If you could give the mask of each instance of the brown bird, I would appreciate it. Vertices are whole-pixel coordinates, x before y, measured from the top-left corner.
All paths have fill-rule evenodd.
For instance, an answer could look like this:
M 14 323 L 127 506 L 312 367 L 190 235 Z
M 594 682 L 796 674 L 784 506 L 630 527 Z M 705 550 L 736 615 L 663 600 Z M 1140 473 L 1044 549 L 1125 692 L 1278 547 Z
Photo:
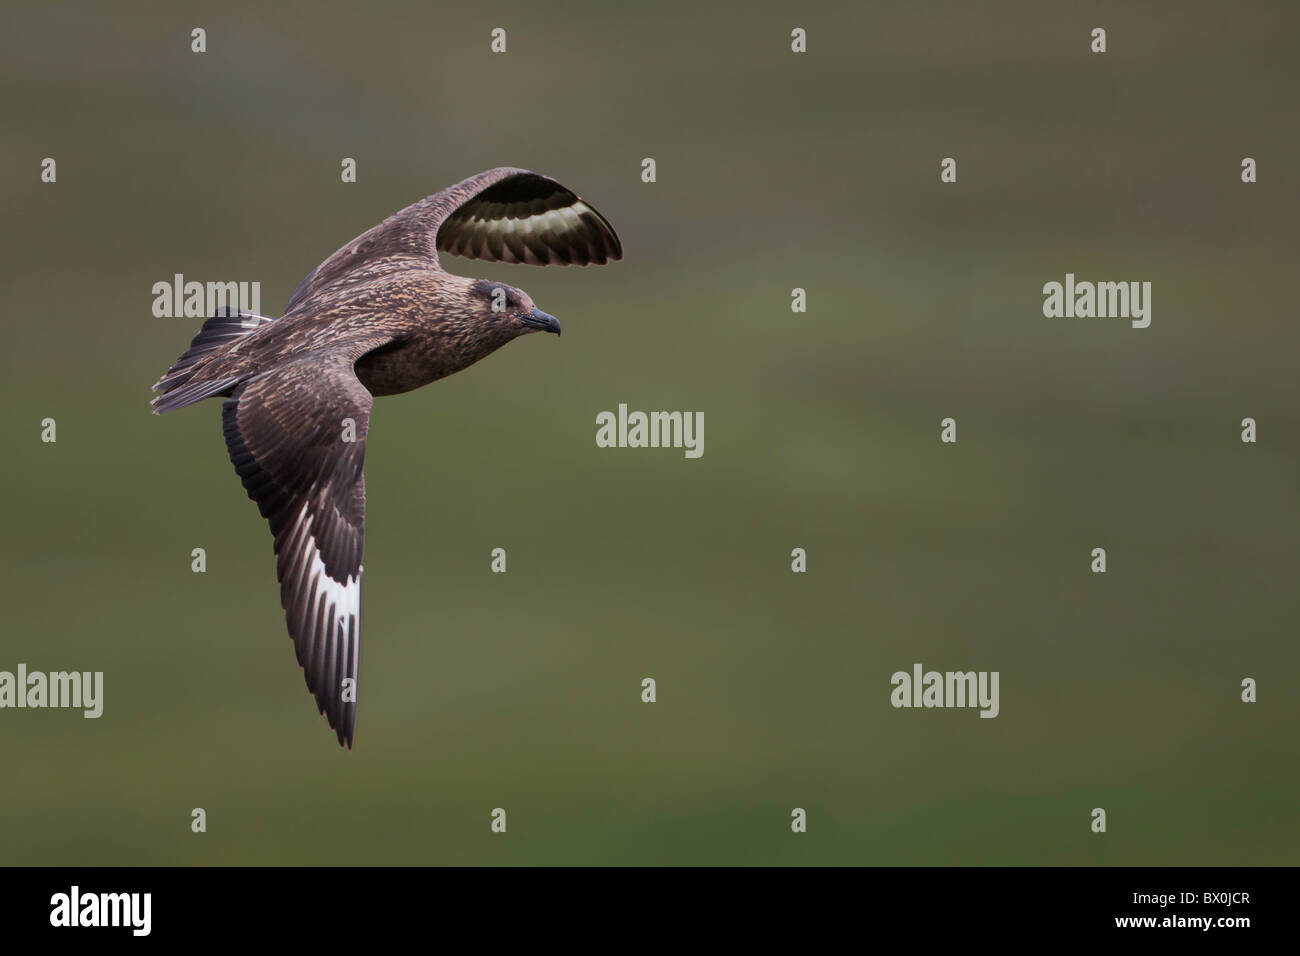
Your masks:
M 518 168 L 497 168 L 478 174 L 403 209 L 332 254 L 298 285 L 280 319 L 228 308 L 207 321 L 179 359 L 154 386 L 153 411 L 158 415 L 216 395 L 226 396 L 221 415 L 229 456 L 248 493 L 270 525 L 288 630 L 309 689 L 343 745 L 351 747 L 355 728 L 360 626 L 360 590 L 365 501 L 363 462 L 373 396 L 407 392 L 466 368 L 517 337 L 534 331 L 560 332 L 559 323 L 516 287 L 448 274 L 440 265 L 438 252 L 482 260 L 540 265 L 599 264 L 622 257 L 621 241 L 603 215 L 553 179 Z

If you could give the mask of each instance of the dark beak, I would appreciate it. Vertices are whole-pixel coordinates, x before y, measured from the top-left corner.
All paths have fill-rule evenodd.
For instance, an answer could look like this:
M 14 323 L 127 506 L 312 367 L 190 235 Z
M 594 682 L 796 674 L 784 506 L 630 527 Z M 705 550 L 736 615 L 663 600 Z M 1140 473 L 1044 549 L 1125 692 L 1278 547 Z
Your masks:
M 561 331 L 561 326 L 556 318 L 535 308 L 531 312 L 523 317 L 524 324 L 530 328 L 559 335 Z

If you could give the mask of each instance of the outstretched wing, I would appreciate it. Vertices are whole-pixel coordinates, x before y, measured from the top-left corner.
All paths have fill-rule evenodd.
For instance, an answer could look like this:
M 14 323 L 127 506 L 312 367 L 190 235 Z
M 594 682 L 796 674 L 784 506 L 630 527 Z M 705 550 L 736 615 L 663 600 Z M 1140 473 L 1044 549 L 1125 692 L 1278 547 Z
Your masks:
M 230 457 L 248 493 L 270 525 L 288 627 L 307 685 L 343 745 L 351 746 L 355 726 L 360 640 L 360 600 L 365 501 L 363 465 L 372 397 L 354 375 L 355 348 L 320 352 L 245 381 L 223 404 L 223 426 Z
M 403 209 L 337 251 L 301 282 L 288 302 L 287 312 L 335 280 L 374 268 L 399 268 L 412 262 L 438 265 L 438 251 L 473 259 L 540 265 L 601 264 L 622 258 L 621 242 L 611 225 L 597 210 L 555 180 L 523 169 L 503 167 L 478 174 Z
M 539 265 L 601 264 L 622 258 L 621 243 L 609 222 L 594 208 L 553 179 L 521 170 L 493 170 L 501 176 L 482 189 L 474 178 L 450 188 L 456 203 L 436 231 L 436 248 L 440 251 L 472 259 Z

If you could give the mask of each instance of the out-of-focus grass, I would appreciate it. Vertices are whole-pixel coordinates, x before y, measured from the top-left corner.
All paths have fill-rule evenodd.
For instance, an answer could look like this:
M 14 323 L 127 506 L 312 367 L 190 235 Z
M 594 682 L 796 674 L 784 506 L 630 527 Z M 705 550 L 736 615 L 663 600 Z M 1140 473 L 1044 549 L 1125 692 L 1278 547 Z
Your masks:
M 1282 13 L 1119 6 L 1101 12 L 1113 52 L 1087 56 L 1088 22 L 1029 4 L 925 18 L 906 8 L 809 8 L 810 54 L 788 54 L 789 9 L 775 5 L 732 17 L 671 4 L 624 17 L 579 4 L 557 19 L 521 4 L 448 16 L 417 4 L 305 17 L 255 6 L 205 14 L 210 53 L 188 53 L 189 19 L 158 5 L 121 13 L 15 6 L 0 73 L 16 118 L 3 129 L 7 309 L 0 418 L 6 437 L 2 668 L 104 670 L 105 713 L 0 711 L 0 863 L 1294 863 L 1297 854 L 1295 737 L 1297 474 L 1294 188 L 1282 170 L 1299 143 L 1289 114 L 1296 76 Z M 396 208 L 473 171 L 504 163 L 552 173 L 593 201 L 620 228 L 629 256 L 606 270 L 527 270 L 449 260 L 452 270 L 514 281 L 565 323 L 563 339 L 532 337 L 425 391 L 377 401 L 368 451 L 364 690 L 355 751 L 341 752 L 307 695 L 282 626 L 269 536 L 225 459 L 215 402 L 160 419 L 148 415 L 148 386 L 185 345 L 198 322 L 151 318 L 151 283 L 171 277 L 259 280 L 270 312 L 319 259 Z M 1001 671 L 1001 715 L 891 709 L 889 675 L 913 664 Z M 1154 324 L 1042 318 L 1040 287 L 1065 274 L 1154 282 Z M 594 415 L 618 406 L 704 411 L 706 454 L 596 449 Z M 510 30 L 509 55 L 487 54 L 489 28 Z M 1260 159 L 1259 184 L 1236 180 L 1241 155 Z M 958 157 L 958 184 L 938 184 L 939 158 Z M 1259 704 L 1237 701 L 1243 676 L 1260 680 Z M 1108 548 L 1109 573 L 1088 574 L 1090 549 Z M 1236 440 L 1244 416 L 1261 423 L 1257 446 Z M 341 157 L 358 158 L 359 183 L 338 183 Z M 45 155 L 59 160 L 57 185 L 36 182 Z M 489 574 L 491 548 L 508 549 L 509 573 Z M 809 314 L 789 313 L 792 287 L 808 289 Z M 1092 807 L 1109 811 L 1105 837 L 1087 831 Z M 808 834 L 788 832 L 794 806 L 810 811 Z M 659 182 L 639 182 L 641 157 L 658 158 Z M 489 833 L 492 808 L 508 809 L 508 835 Z M 937 441 L 944 416 L 958 419 L 957 445 Z M 190 808 L 208 810 L 208 833 L 189 832 Z M 808 574 L 788 570 L 794 546 L 808 549 Z M 658 703 L 639 703 L 644 676 L 658 680 Z M 208 573 L 190 573 L 191 548 L 207 549 Z M 38 442 L 45 416 L 58 420 L 58 443 Z

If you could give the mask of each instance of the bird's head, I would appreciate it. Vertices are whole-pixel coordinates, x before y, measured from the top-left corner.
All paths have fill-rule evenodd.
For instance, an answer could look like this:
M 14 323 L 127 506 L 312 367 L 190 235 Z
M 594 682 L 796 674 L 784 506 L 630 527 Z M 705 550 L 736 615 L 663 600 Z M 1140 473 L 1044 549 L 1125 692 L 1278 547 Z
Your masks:
M 521 290 L 503 283 L 484 280 L 474 280 L 469 287 L 468 296 L 472 314 L 483 326 L 504 332 L 513 332 L 514 336 L 540 331 L 561 334 L 560 323 L 552 316 L 537 309 L 531 298 Z

